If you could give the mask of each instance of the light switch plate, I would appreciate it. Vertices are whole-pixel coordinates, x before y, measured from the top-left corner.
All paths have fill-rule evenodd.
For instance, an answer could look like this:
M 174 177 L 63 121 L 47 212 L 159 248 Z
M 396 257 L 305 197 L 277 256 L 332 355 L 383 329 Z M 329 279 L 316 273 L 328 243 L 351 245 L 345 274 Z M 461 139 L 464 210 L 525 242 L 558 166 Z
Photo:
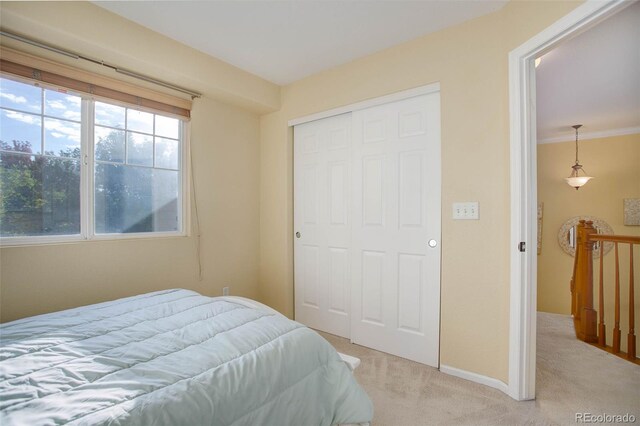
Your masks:
M 457 202 L 453 204 L 453 220 L 479 220 L 479 202 Z

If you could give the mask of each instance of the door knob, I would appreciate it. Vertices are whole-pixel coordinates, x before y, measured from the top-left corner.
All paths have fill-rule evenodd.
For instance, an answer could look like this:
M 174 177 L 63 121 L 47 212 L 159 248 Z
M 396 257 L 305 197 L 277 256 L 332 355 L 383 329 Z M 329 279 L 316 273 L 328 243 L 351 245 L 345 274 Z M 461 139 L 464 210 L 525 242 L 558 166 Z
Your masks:
M 301 238 L 301 234 L 300 232 L 296 232 L 295 236 L 297 237 L 295 238 L 299 238 L 297 239 Z
M 433 239 L 429 240 L 428 243 L 429 247 L 434 248 L 437 246 L 437 241 Z

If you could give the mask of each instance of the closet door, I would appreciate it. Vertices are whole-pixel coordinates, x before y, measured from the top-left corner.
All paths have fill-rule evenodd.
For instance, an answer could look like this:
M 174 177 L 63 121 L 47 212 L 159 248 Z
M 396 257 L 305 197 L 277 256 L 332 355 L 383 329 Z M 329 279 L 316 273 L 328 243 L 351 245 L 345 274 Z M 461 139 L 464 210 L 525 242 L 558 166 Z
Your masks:
M 350 337 L 350 265 L 351 211 L 350 207 L 351 179 L 351 113 L 294 126 L 294 247 L 295 319 L 312 328 L 344 337 Z
M 353 112 L 353 168 L 354 184 L 352 237 L 352 342 L 419 362 L 437 367 L 439 346 L 441 197 L 440 109 L 439 92 Z

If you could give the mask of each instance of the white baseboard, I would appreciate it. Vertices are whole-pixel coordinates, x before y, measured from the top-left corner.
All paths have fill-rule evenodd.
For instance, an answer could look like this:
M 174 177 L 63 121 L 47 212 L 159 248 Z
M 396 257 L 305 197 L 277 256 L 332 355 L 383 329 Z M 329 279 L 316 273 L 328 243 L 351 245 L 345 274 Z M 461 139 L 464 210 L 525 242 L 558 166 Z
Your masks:
M 494 388 L 508 395 L 509 395 L 509 390 L 507 384 L 497 379 L 475 373 L 453 367 L 440 364 L 440 371 L 444 373 L 487 386 Z

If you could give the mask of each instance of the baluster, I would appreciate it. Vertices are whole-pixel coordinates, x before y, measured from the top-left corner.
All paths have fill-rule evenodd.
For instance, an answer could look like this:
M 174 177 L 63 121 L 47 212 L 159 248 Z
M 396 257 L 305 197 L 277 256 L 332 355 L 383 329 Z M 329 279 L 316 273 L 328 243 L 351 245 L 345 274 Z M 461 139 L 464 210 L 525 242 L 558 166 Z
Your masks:
M 585 250 L 585 255 L 583 269 L 583 279 L 582 277 L 584 298 L 583 313 L 581 320 L 581 325 L 585 342 L 593 343 L 597 343 L 597 313 L 593 308 L 593 296 L 594 292 L 593 279 L 593 250 L 594 242 L 589 239 L 590 235 L 597 233 L 594 227 L 592 221 L 587 221 L 583 238 Z
M 575 271 L 570 281 L 570 285 L 571 305 L 571 315 L 572 319 L 577 317 L 576 310 L 576 298 L 575 281 L 574 279 L 575 275 Z
M 620 341 L 621 337 L 620 324 L 620 293 L 619 270 L 619 266 L 618 243 L 616 242 L 614 243 L 615 255 L 615 298 L 614 315 L 613 344 L 612 349 L 613 353 L 620 353 Z
M 604 319 L 604 303 L 603 280 L 603 264 L 604 248 L 604 244 L 601 243 L 599 247 L 600 251 L 599 274 L 599 319 L 598 340 L 598 344 L 602 346 L 606 346 L 606 331 Z
M 628 336 L 627 357 L 631 360 L 635 360 L 636 356 L 636 338 L 634 332 L 635 323 L 634 292 L 634 270 L 633 266 L 634 262 L 633 255 L 633 243 L 629 244 L 630 248 L 630 262 L 629 285 L 629 329 Z
M 576 254 L 573 263 L 573 273 L 571 276 L 571 280 L 569 283 L 569 289 L 571 292 L 571 316 L 574 318 L 580 318 L 580 314 L 578 312 L 578 290 L 576 287 L 576 267 L 578 264 L 578 258 L 579 252 L 578 254 L 579 249 L 576 243 Z

